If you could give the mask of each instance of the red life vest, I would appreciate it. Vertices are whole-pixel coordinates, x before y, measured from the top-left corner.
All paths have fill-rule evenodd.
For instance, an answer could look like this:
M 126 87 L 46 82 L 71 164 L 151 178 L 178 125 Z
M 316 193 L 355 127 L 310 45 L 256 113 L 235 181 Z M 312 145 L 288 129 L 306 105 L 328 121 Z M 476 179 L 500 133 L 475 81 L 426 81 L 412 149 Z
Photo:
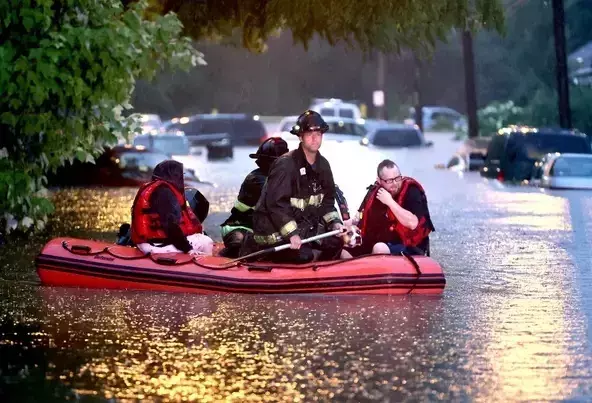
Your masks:
M 168 187 L 174 194 L 181 208 L 181 216 L 179 225 L 184 235 L 187 236 L 203 232 L 202 225 L 189 206 L 185 198 L 184 194 L 171 184 L 162 180 L 154 180 L 141 186 L 137 194 L 132 207 L 132 220 L 131 239 L 136 245 L 142 243 L 151 242 L 153 243 L 166 242 L 167 238 L 165 231 L 161 227 L 159 215 L 153 211 L 150 201 L 151 195 L 158 187 L 163 186 Z
M 381 187 L 376 183 L 370 190 L 364 199 L 360 209 L 361 213 L 360 221 L 358 225 L 361 231 L 362 238 L 380 238 L 382 234 L 389 239 L 378 239 L 375 242 L 389 242 L 390 238 L 394 238 L 395 232 L 405 246 L 418 246 L 429 234 L 431 230 L 426 224 L 426 217 L 421 217 L 415 229 L 410 229 L 406 227 L 397 220 L 390 208 L 386 207 L 386 222 L 384 217 L 374 217 L 378 211 L 373 205 L 376 200 L 376 194 Z M 419 189 L 424 199 L 426 198 L 424 189 L 417 181 L 412 178 L 407 177 L 403 179 L 401 190 L 395 201 L 402 207 L 410 186 L 414 186 Z

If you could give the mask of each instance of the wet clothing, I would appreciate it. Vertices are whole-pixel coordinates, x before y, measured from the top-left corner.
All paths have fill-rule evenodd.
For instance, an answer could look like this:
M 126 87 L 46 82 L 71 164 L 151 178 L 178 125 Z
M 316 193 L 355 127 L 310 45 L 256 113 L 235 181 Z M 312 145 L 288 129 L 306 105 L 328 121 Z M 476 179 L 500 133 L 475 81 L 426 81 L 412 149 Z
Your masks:
M 273 165 L 259 200 L 255 207 L 253 215 L 253 233 L 251 245 L 255 245 L 260 249 L 288 242 L 291 236 L 299 235 L 302 239 L 325 232 L 337 223 L 342 223 L 335 208 L 335 186 L 330 166 L 327 160 L 318 152 L 314 165 L 308 164 L 301 145 L 299 148 L 288 153 L 277 159 Z M 322 251 L 321 259 L 332 259 L 338 257 L 341 251 L 342 242 L 340 238 L 331 237 L 312 244 L 304 244 L 300 250 L 286 250 L 269 255 L 270 259 L 278 261 L 296 261 L 300 262 L 313 260 L 307 250 L 314 248 Z M 240 254 L 247 254 L 243 249 Z
M 399 243 L 395 243 L 387 242 L 386 244 L 389 249 L 391 255 L 400 255 L 404 253 L 411 255 L 429 255 L 429 242 L 423 246 L 427 249 L 421 249 L 417 247 L 408 247 L 403 244 Z
M 253 210 L 260 197 L 263 187 L 267 178 L 269 167 L 258 168 L 249 173 L 242 184 L 237 198 L 231 211 L 230 217 L 221 224 L 221 233 L 225 247 L 220 253 L 221 256 L 230 257 L 238 257 L 242 243 L 246 234 L 252 232 L 253 224 Z
M 225 222 L 221 224 L 223 237 L 228 233 L 230 228 L 235 227 L 242 227 L 247 230 L 251 231 L 253 227 L 253 210 L 260 197 L 263 187 L 267 178 L 267 173 L 259 167 L 248 174 L 241 186 L 238 196 L 231 211 L 231 215 Z
M 222 225 L 221 233 L 225 247 L 220 253 L 221 256 L 230 257 L 238 257 L 243 242 L 248 234 L 253 232 L 253 210 L 260 196 L 268 174 L 269 168 L 262 167 L 255 170 L 248 174 L 240 188 L 239 194 L 229 217 Z M 347 221 L 350 217 L 347 202 L 343 194 L 336 185 L 336 199 L 343 219 Z
M 246 235 L 252 232 L 253 225 L 252 220 L 253 210 L 260 196 L 271 166 L 278 157 L 288 152 L 288 146 L 286 141 L 279 137 L 271 137 L 264 141 L 259 147 L 256 153 L 249 154 L 249 157 L 254 159 L 259 168 L 254 170 L 248 174 L 240 188 L 239 194 L 231 211 L 231 215 L 222 225 L 221 233 L 225 247 L 220 252 L 221 256 L 236 258 L 239 255 L 241 247 Z
M 349 220 L 351 218 L 350 216 L 348 204 L 346 199 L 343 193 L 340 188 L 336 185 L 335 187 L 336 189 L 335 197 L 341 214 L 342 220 L 345 221 Z
M 142 186 L 136 196 L 132 209 L 131 241 L 137 245 L 146 243 L 160 247 L 170 245 L 183 252 L 188 252 L 194 249 L 186 237 L 203 231 L 201 224 L 186 202 L 184 193 L 183 170 L 182 164 L 176 161 L 169 160 L 161 163 L 156 166 L 153 173 L 152 181 Z
M 359 208 L 360 216 L 360 221 L 358 225 L 362 233 L 363 243 L 362 250 L 357 250 L 355 254 L 366 253 L 371 253 L 372 247 L 377 243 L 382 242 L 386 243 L 392 253 L 400 253 L 400 249 L 415 254 L 427 254 L 429 246 L 429 234 L 435 230 L 429 212 L 427 200 L 424 190 L 418 182 L 411 178 L 404 178 L 400 193 L 396 196 L 395 200 L 400 206 L 414 214 L 418 219 L 418 226 L 412 230 L 402 225 L 395 217 L 390 208 L 378 200 L 376 195 L 381 186 L 376 183 L 368 187 L 368 192 Z

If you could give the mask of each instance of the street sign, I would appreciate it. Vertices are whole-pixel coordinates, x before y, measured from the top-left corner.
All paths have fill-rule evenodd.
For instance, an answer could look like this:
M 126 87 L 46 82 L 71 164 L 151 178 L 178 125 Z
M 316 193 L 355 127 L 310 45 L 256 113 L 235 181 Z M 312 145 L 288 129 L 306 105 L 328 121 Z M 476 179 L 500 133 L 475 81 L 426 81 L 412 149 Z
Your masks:
M 384 104 L 384 92 L 379 90 L 380 91 L 374 91 L 373 94 L 373 105 L 377 107 L 382 107 Z

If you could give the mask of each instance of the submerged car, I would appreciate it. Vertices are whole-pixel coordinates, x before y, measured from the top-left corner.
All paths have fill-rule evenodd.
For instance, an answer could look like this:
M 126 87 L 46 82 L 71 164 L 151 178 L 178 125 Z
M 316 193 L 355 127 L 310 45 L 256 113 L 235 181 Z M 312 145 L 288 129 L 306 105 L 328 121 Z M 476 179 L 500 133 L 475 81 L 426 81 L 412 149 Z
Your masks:
M 411 148 L 430 147 L 434 144 L 431 142 L 426 142 L 425 138 L 422 132 L 418 127 L 404 124 L 389 124 L 382 125 L 371 131 L 364 137 L 360 140 L 360 144 L 364 146 L 383 148 Z
M 592 154 L 590 142 L 585 134 L 569 130 L 549 128 L 534 128 L 523 126 L 513 126 L 501 129 L 493 136 L 488 148 L 484 163 L 480 173 L 482 177 L 497 179 L 501 181 L 520 182 L 530 179 L 535 162 L 549 153 L 555 153 Z
M 132 187 L 139 186 L 151 180 L 153 169 L 158 163 L 171 158 L 167 154 L 150 150 L 142 146 L 125 145 L 106 149 L 104 153 L 96 159 L 94 163 L 76 161 L 72 164 L 68 164 L 58 169 L 55 174 L 48 175 L 48 182 L 50 186 L 81 186 Z M 192 169 L 185 169 L 185 176 L 186 186 L 198 187 L 202 185 L 211 186 L 212 183 L 201 181 Z
M 532 185 L 544 188 L 561 189 L 592 189 L 592 154 L 551 153 L 535 163 L 530 181 Z

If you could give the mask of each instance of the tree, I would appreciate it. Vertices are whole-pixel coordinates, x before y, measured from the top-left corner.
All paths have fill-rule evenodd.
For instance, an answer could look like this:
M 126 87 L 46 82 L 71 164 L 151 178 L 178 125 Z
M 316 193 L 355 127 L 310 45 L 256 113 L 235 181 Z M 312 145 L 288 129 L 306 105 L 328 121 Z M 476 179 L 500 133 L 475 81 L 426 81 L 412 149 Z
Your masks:
M 119 117 L 123 105 L 127 105 L 136 79 L 152 79 L 157 71 L 167 64 L 173 68 L 197 63 L 202 56 L 194 50 L 186 34 L 195 40 L 212 39 L 258 51 L 265 50 L 267 40 L 283 29 L 291 31 L 294 42 L 307 46 L 316 37 L 331 44 L 344 43 L 351 48 L 358 47 L 367 52 L 373 49 L 388 51 L 410 48 L 430 52 L 439 38 L 444 40 L 452 27 L 465 27 L 467 20 L 477 21 L 487 29 L 503 29 L 503 14 L 499 0 L 454 0 L 401 2 L 396 0 L 337 1 L 285 0 L 158 0 L 80 0 L 76 2 L 61 0 L 11 0 L 0 3 L 0 200 L 0 209 L 9 228 L 27 229 L 36 221 L 40 227 L 53 206 L 44 197 L 45 173 L 75 159 L 90 161 L 107 145 L 112 144 L 129 131 L 131 122 Z M 165 91 L 156 93 L 169 105 L 151 106 L 169 110 L 175 105 Z M 258 89 L 253 86 L 241 86 L 243 93 L 256 93 Z M 234 87 L 225 97 L 234 95 Z
M 478 86 L 482 95 L 482 103 L 487 104 L 493 100 L 505 101 L 511 99 L 523 107 L 530 102 L 537 91 L 542 90 L 546 92 L 555 90 L 556 81 L 555 74 L 555 45 L 553 37 L 553 20 L 551 2 L 515 0 L 506 0 L 507 19 L 506 24 L 506 34 L 503 38 L 493 33 L 484 33 L 477 38 L 477 71 L 481 73 Z M 589 22 L 592 17 L 592 5 L 587 0 L 565 0 L 566 39 L 568 53 L 572 52 L 592 39 L 592 32 L 589 28 Z
M 504 24 L 502 4 L 500 0 L 417 0 L 404 2 L 395 0 L 327 0 L 321 1 L 301 0 L 151 0 L 151 12 L 163 14 L 171 11 L 178 14 L 184 26 L 184 33 L 198 40 L 206 38 L 232 38 L 237 29 L 241 31 L 241 45 L 252 50 L 261 51 L 266 48 L 265 41 L 279 30 L 290 30 L 295 42 L 307 46 L 314 37 L 318 36 L 332 45 L 342 42 L 366 50 L 399 51 L 404 48 L 431 50 L 439 39 L 445 40 L 451 29 L 456 27 L 464 29 L 468 21 L 487 29 L 502 30 Z
M 121 117 L 121 110 L 129 107 L 130 96 L 136 78 L 151 78 L 162 66 L 185 67 L 202 62 L 200 53 L 194 50 L 189 39 L 180 36 L 182 25 L 173 13 L 150 20 L 143 18 L 148 3 L 137 3 L 126 9 L 116 0 L 97 0 L 63 1 L 39 0 L 35 1 L 4 1 L 0 5 L 0 219 L 4 218 L 6 232 L 16 229 L 26 230 L 34 225 L 40 229 L 54 206 L 45 196 L 46 173 L 74 159 L 90 161 L 103 150 L 104 145 L 112 145 L 133 130 L 132 121 Z

